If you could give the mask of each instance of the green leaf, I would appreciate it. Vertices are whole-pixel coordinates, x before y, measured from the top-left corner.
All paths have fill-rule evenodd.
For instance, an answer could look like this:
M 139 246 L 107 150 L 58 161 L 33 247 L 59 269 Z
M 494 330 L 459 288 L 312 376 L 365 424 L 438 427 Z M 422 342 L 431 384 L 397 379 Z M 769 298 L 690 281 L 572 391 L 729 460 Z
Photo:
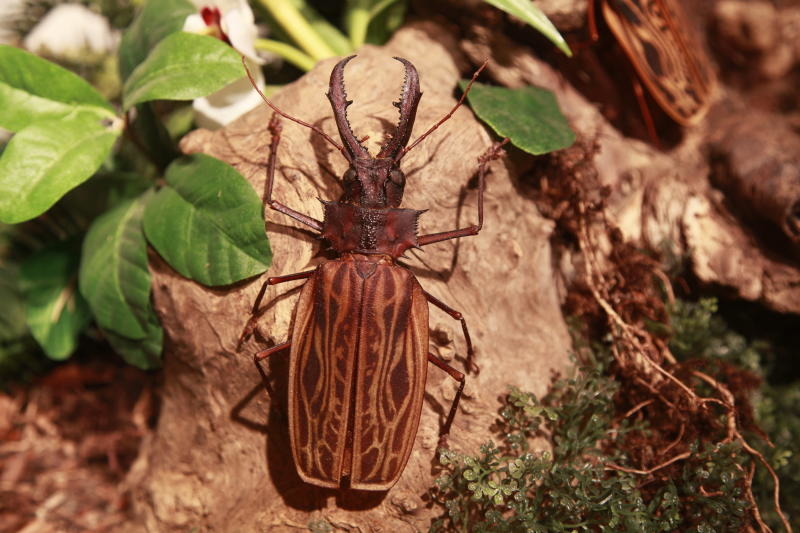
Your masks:
M 258 0 L 265 9 L 265 15 L 268 20 L 270 29 L 275 31 L 276 36 L 298 45 L 301 49 L 315 60 L 319 60 L 337 55 L 347 55 L 354 52 L 350 42 L 344 34 L 311 6 L 307 0 Z
M 141 340 L 148 337 L 148 326 L 152 319 L 153 312 L 150 302 L 151 280 L 147 265 L 147 246 L 142 229 L 142 219 L 145 203 L 152 197 L 152 193 L 146 193 L 138 198 L 125 201 L 96 219 L 90 228 L 84 241 L 79 277 L 79 286 L 101 328 L 133 340 Z
M 27 334 L 24 303 L 19 285 L 19 268 L 13 263 L 3 260 L 0 264 L 0 302 L 2 302 L 2 312 L 0 312 L 0 345 L 18 340 Z
M 347 0 L 344 16 L 344 24 L 350 38 L 350 42 L 354 48 L 358 48 L 366 42 L 372 44 L 384 44 L 395 30 L 403 23 L 407 6 L 407 2 L 403 0 Z
M 234 168 L 203 153 L 175 161 L 166 171 L 167 186 L 160 190 L 145 211 L 144 228 L 148 240 L 168 263 L 184 276 L 208 286 L 227 285 L 264 272 L 271 263 L 271 252 L 265 232 L 261 201 L 251 186 Z
M 6 257 L 0 264 L 0 338 L 0 390 L 7 389 L 9 382 L 23 382 L 42 370 L 47 360 L 41 356 L 37 346 L 28 329 L 26 322 L 25 307 L 20 286 L 19 267 Z M 0 225 L 0 232 L 4 229 Z
M 575 141 L 575 135 L 559 108 L 555 97 L 550 91 L 530 86 L 514 89 L 491 86 L 475 83 L 468 95 L 468 99 L 476 115 L 484 121 L 501 137 L 508 137 L 514 145 L 527 152 L 537 155 L 568 147 Z M 460 84 L 463 90 L 468 82 L 462 81 Z
M 65 195 L 58 203 L 58 208 L 80 219 L 91 221 L 116 205 L 121 201 L 139 196 L 153 186 L 153 180 L 133 172 L 115 171 L 100 169 L 91 179 L 77 187 Z
M 143 370 L 158 368 L 161 364 L 161 355 L 163 343 L 163 330 L 158 321 L 156 315 L 151 306 L 150 320 L 145 324 L 145 338 L 136 340 L 127 338 L 107 330 L 103 330 L 104 335 L 113 348 L 126 362 Z
M 152 51 L 145 61 L 135 68 L 126 82 L 123 91 L 123 109 L 128 109 L 138 103 L 155 100 L 188 100 L 208 95 L 243 77 L 244 73 L 240 55 L 231 47 L 220 40 L 207 36 L 183 32 L 177 32 L 163 39 Z
M 127 79 L 133 71 L 148 55 L 153 48 L 165 37 L 182 29 L 187 16 L 198 11 L 196 7 L 188 0 L 149 0 L 124 35 L 121 42 L 119 52 L 120 73 L 123 79 Z
M 109 118 L 114 116 L 112 107 L 90 84 L 72 72 L 18 48 L 6 45 L 0 45 L 0 126 L 11 131 L 18 131 L 35 122 L 43 120 L 52 120 L 66 116 L 78 108 L 89 108 L 98 112 L 105 111 Z
M 484 0 L 488 3 L 523 21 L 537 30 L 553 43 L 568 56 L 572 57 L 572 52 L 564 39 L 552 23 L 541 10 L 530 0 Z
M 121 121 L 109 119 L 105 113 L 82 110 L 57 120 L 45 120 L 28 126 L 14 136 L 8 144 L 0 159 L 0 222 L 16 223 L 31 219 L 43 213 L 67 192 L 88 179 L 97 170 L 108 155 L 121 130 Z
M 397 29 L 402 25 L 405 20 L 408 7 L 408 2 L 405 0 L 384 0 L 376 3 L 371 12 L 372 19 L 369 24 L 366 39 L 366 43 L 378 45 L 382 45 L 386 43 Z
M 79 335 L 91 321 L 91 314 L 86 302 L 78 291 L 77 282 L 80 253 L 80 243 L 74 240 L 49 246 L 29 257 L 20 269 L 21 285 L 26 305 L 26 321 L 34 337 L 50 359 L 62 360 L 68 358 L 74 351 L 77 345 Z
M 309 4 L 304 0 L 289 0 L 289 2 L 294 4 L 300 12 L 300 13 L 308 22 L 311 27 L 337 55 L 347 55 L 354 51 L 347 38 L 336 26 L 332 24 Z

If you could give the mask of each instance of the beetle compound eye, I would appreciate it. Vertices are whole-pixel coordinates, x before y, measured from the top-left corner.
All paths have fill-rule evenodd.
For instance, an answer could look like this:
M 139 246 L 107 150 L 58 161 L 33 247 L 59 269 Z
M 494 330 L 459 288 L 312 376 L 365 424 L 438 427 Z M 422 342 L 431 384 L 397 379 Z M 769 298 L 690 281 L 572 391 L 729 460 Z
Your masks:
M 395 169 L 390 172 L 390 178 L 391 182 L 400 187 L 404 187 L 405 183 L 405 176 L 403 172 L 399 169 Z
M 343 176 L 342 180 L 343 180 L 344 185 L 352 182 L 356 180 L 357 179 L 357 175 L 356 171 L 352 168 L 348 168 L 348 169 Z
M 385 182 L 384 187 L 387 205 L 394 207 L 399 206 L 402 200 L 405 182 L 405 177 L 403 172 L 398 169 L 393 169 L 389 175 L 389 179 Z
M 360 184 L 357 177 L 357 173 L 354 168 L 349 168 L 343 176 L 342 181 L 344 192 L 344 201 L 351 201 L 360 194 Z

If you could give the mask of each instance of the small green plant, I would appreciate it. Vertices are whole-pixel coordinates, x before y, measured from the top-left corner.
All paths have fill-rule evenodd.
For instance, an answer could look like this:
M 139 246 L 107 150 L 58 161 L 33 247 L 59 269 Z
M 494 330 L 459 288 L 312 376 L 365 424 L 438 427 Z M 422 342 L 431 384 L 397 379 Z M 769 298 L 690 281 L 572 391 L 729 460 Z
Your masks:
M 637 475 L 608 467 L 608 463 L 625 464 L 625 454 L 621 449 L 606 446 L 629 432 L 646 430 L 643 426 L 634 426 L 627 423 L 615 424 L 613 398 L 618 386 L 613 379 L 603 376 L 601 367 L 582 367 L 575 377 L 556 381 L 550 393 L 539 402 L 534 395 L 513 389 L 507 397 L 501 412 L 502 445 L 487 444 L 482 447 L 480 456 L 470 456 L 443 449 L 440 459 L 446 473 L 437 480 L 436 499 L 445 503 L 447 515 L 436 522 L 431 530 L 490 532 L 627 531 L 633 532 L 673 530 L 680 521 L 675 487 L 667 487 L 648 502 L 638 486 Z M 548 438 L 552 445 L 551 450 L 531 451 L 529 441 L 535 436 Z
M 704 298 L 694 302 L 678 300 L 670 307 L 670 348 L 679 360 L 694 358 L 730 364 L 737 368 L 745 369 L 761 380 L 760 386 L 751 398 L 755 424 L 749 428 L 756 446 L 781 478 L 781 498 L 783 511 L 791 517 L 800 517 L 800 406 L 800 389 L 797 382 L 785 382 L 785 375 L 775 375 L 771 368 L 776 357 L 772 343 L 764 339 L 749 339 L 729 326 L 719 314 L 719 304 L 715 298 Z M 766 523 L 777 530 L 782 524 L 773 505 L 773 481 L 766 471 L 758 468 L 754 473 L 752 490 Z M 793 345 L 785 356 L 793 356 L 797 349 Z M 760 437 L 764 434 L 770 439 L 771 447 Z M 773 379 L 781 384 L 772 384 Z
M 738 440 L 727 438 L 724 430 L 708 427 L 694 436 L 685 451 L 670 454 L 674 458 L 645 471 L 634 459 L 664 431 L 656 421 L 619 412 L 620 384 L 610 371 L 611 358 L 604 346 L 578 342 L 583 359 L 574 377 L 557 380 L 541 401 L 531 394 L 512 388 L 501 409 L 497 430 L 502 444 L 486 443 L 475 456 L 440 449 L 440 460 L 443 472 L 432 492 L 434 500 L 444 507 L 444 514 L 432 525 L 432 531 L 521 532 L 621 531 L 636 532 L 682 531 L 700 533 L 736 532 L 755 525 L 752 501 L 756 501 L 762 518 L 771 526 L 779 529 L 782 523 L 773 507 L 773 480 Z M 720 361 L 741 368 L 759 364 L 760 343 L 751 343 L 729 328 L 717 314 L 716 301 L 702 300 L 696 303 L 678 301 L 671 309 L 670 344 L 680 357 L 695 356 L 710 363 Z M 786 394 L 786 390 L 763 386 L 756 396 L 757 419 L 777 446 L 759 446 L 784 481 L 784 512 L 797 516 L 798 465 L 788 459 L 798 454 L 800 394 Z

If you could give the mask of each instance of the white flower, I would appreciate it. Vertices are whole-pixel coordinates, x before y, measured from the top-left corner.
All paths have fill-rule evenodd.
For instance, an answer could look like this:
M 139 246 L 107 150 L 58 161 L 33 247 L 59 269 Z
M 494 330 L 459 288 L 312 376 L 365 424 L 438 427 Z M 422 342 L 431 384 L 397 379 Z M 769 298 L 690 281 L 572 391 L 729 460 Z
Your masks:
M 224 126 L 264 103 L 260 96 L 252 87 L 248 78 L 244 77 L 228 85 L 222 89 L 206 97 L 195 99 L 193 105 L 195 112 L 195 118 L 198 126 L 208 129 L 217 129 Z M 263 89 L 264 80 L 258 65 L 248 65 L 253 73 L 257 86 Z
M 61 4 L 49 11 L 24 39 L 24 47 L 32 52 L 58 59 L 73 61 L 85 57 L 86 53 L 101 56 L 109 53 L 116 47 L 117 35 L 112 29 L 107 19 L 80 4 Z
M 225 41 L 247 58 L 249 70 L 253 73 L 257 87 L 263 88 L 264 81 L 260 66 L 263 60 L 259 58 L 255 49 L 257 30 L 253 13 L 246 0 L 191 0 L 199 8 L 199 12 L 188 16 L 184 23 L 183 31 L 211 35 Z M 193 103 L 198 125 L 210 129 L 216 129 L 229 123 L 262 103 L 261 98 L 251 85 L 248 77 L 243 77 L 211 95 L 206 97 L 195 99 Z

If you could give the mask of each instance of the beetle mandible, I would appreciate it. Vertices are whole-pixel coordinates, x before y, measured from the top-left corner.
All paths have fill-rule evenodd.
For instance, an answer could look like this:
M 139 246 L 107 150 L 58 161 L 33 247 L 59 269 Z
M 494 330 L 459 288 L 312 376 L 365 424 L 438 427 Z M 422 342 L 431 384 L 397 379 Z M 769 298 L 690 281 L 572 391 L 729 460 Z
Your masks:
M 272 135 L 267 170 L 266 205 L 298 221 L 319 233 L 339 256 L 309 271 L 269 278 L 261 288 L 238 346 L 254 331 L 261 302 L 267 286 L 305 278 L 296 306 L 290 340 L 253 355 L 262 377 L 266 376 L 259 363 L 279 351 L 290 349 L 288 420 L 292 453 L 299 476 L 305 482 L 323 487 L 386 490 L 396 483 L 410 456 L 421 416 L 428 361 L 446 372 L 460 384 L 441 432 L 442 439 L 448 434 L 465 384 L 465 375 L 428 351 L 428 301 L 461 323 L 471 364 L 474 351 L 463 315 L 425 291 L 411 272 L 396 261 L 409 249 L 479 233 L 483 223 L 483 197 L 488 161 L 500 156 L 502 143 L 495 144 L 478 161 L 478 223 L 469 227 L 427 235 L 417 235 L 417 221 L 423 211 L 400 207 L 406 179 L 398 164 L 404 155 L 448 119 L 463 102 L 467 92 L 485 64 L 475 74 L 455 107 L 412 144 L 408 144 L 421 94 L 417 70 L 409 60 L 395 57 L 405 68 L 405 78 L 398 106 L 400 117 L 396 130 L 374 158 L 355 136 L 345 114 L 348 106 L 343 77 L 344 67 L 355 55 L 338 61 L 331 74 L 328 95 L 342 142 L 341 146 L 320 129 L 284 113 L 264 97 L 265 102 L 275 111 L 268 127 Z M 323 201 L 324 217 L 322 222 L 271 199 L 281 127 L 279 115 L 312 129 L 341 151 L 350 165 L 342 178 L 343 193 L 339 201 Z

